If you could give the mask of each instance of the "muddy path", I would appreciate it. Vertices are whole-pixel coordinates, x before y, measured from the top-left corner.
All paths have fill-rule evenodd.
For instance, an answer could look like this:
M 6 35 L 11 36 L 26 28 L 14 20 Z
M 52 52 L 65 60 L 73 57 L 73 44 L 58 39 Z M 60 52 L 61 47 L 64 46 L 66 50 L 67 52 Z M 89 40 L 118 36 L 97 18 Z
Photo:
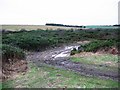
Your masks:
M 79 44 L 77 42 L 76 44 L 72 44 L 67 46 L 64 46 L 48 50 L 40 52 L 30 52 L 27 56 L 27 60 L 31 61 L 37 65 L 38 66 L 42 64 L 43 63 L 54 66 L 58 68 L 60 68 L 73 71 L 79 73 L 81 75 L 89 76 L 92 77 L 90 76 L 94 77 L 93 76 L 102 78 L 103 79 L 112 79 L 118 81 L 119 77 L 119 75 L 118 71 L 108 70 L 102 70 L 98 68 L 100 67 L 104 67 L 104 65 L 100 65 L 99 67 L 95 65 L 86 64 L 73 62 L 71 61 L 69 55 L 70 57 L 70 51 L 74 48 L 78 48 Z

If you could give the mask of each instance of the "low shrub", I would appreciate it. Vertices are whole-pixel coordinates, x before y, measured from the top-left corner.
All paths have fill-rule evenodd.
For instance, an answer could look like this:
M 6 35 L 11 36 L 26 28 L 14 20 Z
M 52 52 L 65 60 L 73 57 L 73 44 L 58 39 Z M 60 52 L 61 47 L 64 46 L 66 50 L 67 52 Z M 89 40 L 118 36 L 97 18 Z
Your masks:
M 12 61 L 17 60 L 24 60 L 25 58 L 25 53 L 23 52 L 24 51 L 19 48 L 14 47 L 9 45 L 4 44 L 0 44 L 0 48 L 2 51 L 2 62 L 5 63 L 3 62 L 8 63 L 10 63 L 9 59 L 10 60 Z
M 84 51 L 88 52 L 93 51 L 94 52 L 101 48 L 110 47 L 115 45 L 117 43 L 113 40 L 96 40 L 91 42 L 87 44 L 86 44 L 83 46 L 84 50 Z
M 13 46 L 18 47 L 22 49 L 36 51 L 40 51 L 42 49 L 47 49 L 47 47 L 52 47 L 65 43 L 73 43 L 74 41 L 87 40 L 95 40 L 93 39 L 102 40 L 113 39 L 117 39 L 117 32 L 118 34 L 117 30 L 112 29 L 110 30 L 40 30 L 24 31 L 26 30 L 17 31 L 10 33 L 5 34 L 4 32 L 2 35 L 2 43 L 4 44 L 8 44 Z M 100 37 L 103 36 L 102 38 Z

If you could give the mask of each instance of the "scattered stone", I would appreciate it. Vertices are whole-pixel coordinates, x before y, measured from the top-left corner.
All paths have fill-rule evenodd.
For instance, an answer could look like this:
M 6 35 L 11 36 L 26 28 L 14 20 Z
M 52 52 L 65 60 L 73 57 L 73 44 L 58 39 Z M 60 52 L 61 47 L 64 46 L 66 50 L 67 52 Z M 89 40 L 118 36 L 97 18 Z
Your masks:
M 61 74 L 57 74 L 56 76 L 61 76 Z

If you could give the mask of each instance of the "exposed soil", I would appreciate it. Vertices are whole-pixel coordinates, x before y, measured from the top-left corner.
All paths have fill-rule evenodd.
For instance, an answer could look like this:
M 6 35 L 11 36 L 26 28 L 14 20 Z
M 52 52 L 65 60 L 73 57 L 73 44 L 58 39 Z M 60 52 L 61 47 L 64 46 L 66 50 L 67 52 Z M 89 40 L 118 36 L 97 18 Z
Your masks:
M 42 65 L 40 64 L 43 63 L 54 66 L 58 68 L 60 68 L 73 71 L 79 73 L 80 75 L 91 76 L 95 76 L 105 79 L 110 79 L 117 80 L 118 82 L 119 77 L 119 73 L 117 71 L 113 71 L 112 69 L 112 71 L 108 70 L 104 71 L 105 70 L 100 70 L 99 67 L 104 67 L 101 65 L 98 67 L 95 66 L 97 65 L 91 65 L 80 63 L 76 63 L 71 61 L 69 56 L 70 54 L 71 49 L 74 47 L 78 46 L 79 45 L 78 43 L 73 45 L 68 46 L 64 46 L 57 48 L 52 49 L 41 52 L 32 52 L 28 53 L 27 58 L 28 61 L 32 61 L 34 63 L 38 66 Z
M 104 48 L 102 48 L 96 51 L 100 54 L 103 53 L 101 54 L 105 53 L 109 53 L 114 55 L 118 55 L 119 53 L 118 49 L 116 48 L 118 47 L 110 47 L 112 48 L 107 47 L 103 49 Z
M 23 60 L 18 60 L 15 62 L 7 63 L 3 63 L 2 68 L 1 76 L 2 80 L 3 81 L 7 80 L 11 78 L 14 78 L 12 77 L 16 75 L 15 74 L 22 72 L 26 73 L 24 72 L 26 72 L 28 68 L 27 65 L 27 61 Z

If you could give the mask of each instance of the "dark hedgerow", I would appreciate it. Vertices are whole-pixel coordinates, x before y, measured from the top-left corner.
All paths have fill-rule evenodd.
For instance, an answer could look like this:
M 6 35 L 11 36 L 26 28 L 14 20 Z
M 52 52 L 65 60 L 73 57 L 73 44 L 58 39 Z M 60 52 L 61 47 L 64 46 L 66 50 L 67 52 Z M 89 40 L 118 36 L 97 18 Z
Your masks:
M 3 62 L 7 63 L 11 62 L 9 60 L 13 61 L 17 59 L 18 60 L 24 60 L 25 58 L 25 53 L 23 52 L 24 51 L 19 48 L 8 45 L 4 44 L 0 44 L 0 48 L 2 51 L 2 62 L 5 63 Z

